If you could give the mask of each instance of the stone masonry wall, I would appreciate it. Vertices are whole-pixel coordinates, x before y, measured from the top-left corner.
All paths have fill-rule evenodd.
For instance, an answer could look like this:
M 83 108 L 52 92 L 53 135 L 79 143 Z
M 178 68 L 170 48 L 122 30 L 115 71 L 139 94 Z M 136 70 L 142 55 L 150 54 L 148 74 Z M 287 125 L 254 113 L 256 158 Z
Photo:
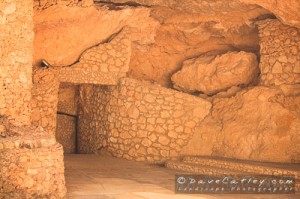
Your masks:
M 41 126 L 48 132 L 55 134 L 57 122 L 56 124 L 59 84 L 61 83 L 84 84 L 117 85 L 119 78 L 124 77 L 129 68 L 129 64 L 131 53 L 131 43 L 127 28 L 125 27 L 120 32 L 105 43 L 86 50 L 81 56 L 78 63 L 68 67 L 54 67 L 38 69 L 34 70 L 34 83 L 32 91 L 33 98 L 31 105 L 33 107 L 32 116 L 31 115 L 34 126 Z
M 197 126 L 209 113 L 211 108 L 211 103 L 203 99 L 148 83 L 126 78 L 122 79 L 117 87 L 113 86 L 104 87 L 94 86 L 86 88 L 82 87 L 82 92 L 88 93 L 82 99 L 79 117 L 79 140 L 80 150 L 85 144 L 86 148 L 81 151 L 85 152 L 98 152 L 94 150 L 105 151 L 115 156 L 140 161 L 162 162 L 168 159 L 178 157 L 183 146 L 187 144 Z
M 56 125 L 56 119 L 57 111 L 58 97 L 59 83 L 57 79 L 54 74 L 50 70 L 46 69 L 39 69 L 34 72 L 32 95 L 31 108 L 32 106 L 32 115 L 31 113 L 32 124 L 37 127 L 40 126 L 44 128 L 48 134 L 55 135 Z
M 299 29 L 282 24 L 279 20 L 272 20 L 268 19 L 268 20 L 261 21 L 258 23 L 260 40 L 260 48 L 261 59 L 260 63 L 261 75 L 261 84 L 266 85 L 272 85 L 291 84 L 300 83 L 300 31 Z
M 0 76 L 0 115 L 4 115 L 8 116 L 11 123 L 18 126 L 30 124 L 30 109 L 29 104 L 31 96 L 31 90 L 32 84 L 31 79 L 32 67 L 31 63 L 32 59 L 33 29 L 32 17 L 33 15 L 33 1 L 12 0 L 10 1 L 2 1 L 0 4 Z
M 63 155 L 62 145 L 58 144 L 53 136 L 45 136 L 41 131 L 44 131 L 39 128 L 23 128 L 12 129 L 10 133 L 15 135 L 8 138 L 0 137 L 0 198 L 8 199 L 9 198 L 63 198 L 66 193 L 64 174 Z
M 62 144 L 64 149 L 64 153 L 75 153 L 76 149 L 76 137 L 75 132 L 76 134 L 76 123 L 78 100 L 79 91 L 79 87 L 78 85 L 66 84 L 62 84 L 64 83 L 60 84 L 58 98 L 58 100 L 59 98 L 57 111 L 58 111 L 57 117 L 56 138 L 58 142 Z
M 80 89 L 80 94 L 78 118 L 78 149 L 79 153 L 95 153 L 99 154 L 105 152 L 108 143 L 109 127 L 108 117 L 109 115 L 109 105 L 111 96 L 111 92 L 118 88 L 115 86 L 104 86 L 82 85 Z

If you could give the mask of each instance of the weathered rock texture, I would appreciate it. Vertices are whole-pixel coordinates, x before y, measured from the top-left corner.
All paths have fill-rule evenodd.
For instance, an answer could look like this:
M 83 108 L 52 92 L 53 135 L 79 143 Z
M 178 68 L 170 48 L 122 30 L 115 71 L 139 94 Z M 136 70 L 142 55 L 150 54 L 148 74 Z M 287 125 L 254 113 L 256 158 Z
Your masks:
M 83 153 L 99 152 L 104 151 L 108 152 L 115 156 L 142 161 L 161 162 L 170 158 L 177 158 L 182 148 L 191 137 L 200 121 L 202 121 L 209 112 L 211 107 L 210 102 L 196 97 L 139 81 L 126 78 L 121 80 L 120 84 L 116 87 L 101 87 L 97 86 L 81 88 L 81 106 L 79 114 L 79 151 Z
M 223 53 L 229 51 L 243 51 L 259 53 L 258 37 L 257 30 L 252 24 L 258 17 L 270 14 L 271 13 L 258 6 L 253 5 L 249 6 L 235 1 L 198 2 L 199 6 L 193 11 L 196 3 L 181 3 L 182 7 L 187 7 L 187 9 L 178 9 L 167 7 L 118 6 L 102 4 L 97 4 L 97 8 L 86 8 L 58 6 L 54 6 L 42 11 L 36 11 L 34 18 L 35 24 L 35 37 L 34 44 L 35 48 L 34 59 L 35 66 L 43 58 L 53 65 L 58 66 L 73 64 L 78 58 L 82 52 L 88 48 L 104 41 L 125 26 L 131 26 L 130 32 L 132 44 L 132 53 L 130 63 L 129 77 L 148 80 L 157 82 L 165 86 L 171 86 L 170 78 L 173 73 L 179 70 L 183 61 L 190 58 L 196 57 L 203 53 L 212 52 L 216 54 Z M 82 35 L 88 35 L 86 38 Z
M 32 92 L 32 100 L 31 105 L 33 109 L 31 118 L 34 126 L 42 126 L 48 133 L 55 134 L 57 122 L 56 123 L 58 99 L 59 85 L 61 82 L 77 84 L 78 83 L 87 84 L 91 83 L 95 84 L 116 85 L 121 77 L 125 76 L 128 69 L 130 54 L 130 43 L 126 29 L 124 29 L 111 40 L 104 44 L 89 49 L 82 54 L 78 63 L 67 67 L 51 67 L 47 69 L 36 69 L 34 73 L 34 82 Z
M 63 5 L 73 7 L 75 6 L 88 7 L 92 6 L 94 3 L 94 1 L 92 0 L 34 0 L 34 8 L 37 9 L 46 9 L 52 6 L 59 5 Z
M 0 161 L 0 165 L 1 169 L 0 174 L 0 198 L 63 198 L 66 192 L 64 174 L 63 153 L 62 146 L 58 144 L 53 136 L 45 136 L 43 133 L 43 129 L 23 127 L 21 128 L 12 128 L 9 133 L 15 135 L 11 137 L 0 137 L 0 152 L 1 156 Z
M 292 91 L 298 88 L 292 86 L 280 88 L 272 88 L 259 86 L 241 92 L 233 97 L 220 99 L 216 98 L 213 103 L 213 109 L 212 114 L 203 121 L 187 147 L 182 154 L 208 155 L 241 159 L 277 162 L 300 162 L 299 156 L 300 152 L 300 142 L 299 138 L 300 122 L 300 115 L 299 91 L 296 95 Z
M 295 71 L 299 63 L 299 34 L 297 29 L 282 24 L 277 20 L 266 20 L 259 22 L 261 49 L 261 60 L 260 64 L 261 74 L 261 80 L 260 84 L 265 85 L 246 89 L 239 92 L 229 98 L 214 98 L 212 113 L 201 124 L 197 132 L 183 151 L 183 154 L 218 156 L 240 159 L 254 160 L 276 162 L 300 162 L 299 124 L 299 90 L 298 75 Z
M 300 16 L 299 12 L 300 8 L 300 2 L 297 0 L 287 0 L 283 1 L 279 0 L 267 0 L 269 1 L 261 0 L 245 0 L 233 1 L 228 0 L 218 1 L 204 0 L 200 1 L 188 0 L 167 0 L 169 1 L 161 0 L 134 0 L 133 2 L 139 3 L 143 5 L 154 6 L 152 5 L 161 6 L 166 6 L 178 10 L 182 11 L 186 11 L 194 13 L 201 12 L 206 12 L 211 10 L 220 9 L 225 9 L 223 10 L 229 9 L 231 13 L 233 8 L 239 7 L 241 11 L 246 5 L 241 4 L 241 2 L 251 5 L 258 5 L 263 7 L 275 14 L 283 23 L 300 28 Z M 126 0 L 101 0 L 107 2 L 124 3 L 129 2 Z M 224 13 L 220 13 L 221 15 Z M 231 21 L 232 19 L 228 20 Z
M 63 198 L 66 194 L 62 148 L 55 140 L 53 134 L 50 137 L 47 129 L 31 127 L 31 122 L 32 114 L 30 106 L 31 102 L 33 37 L 33 1 L 9 0 L 11 1 L 1 1 L 0 6 L 0 93 L 0 131 L 1 135 L 0 142 L 0 198 Z M 33 90 L 33 100 L 37 99 L 37 105 L 42 102 Z M 44 109 L 53 108 L 44 106 L 42 111 L 50 111 Z M 45 94 L 41 92 L 41 97 Z
M 55 75 L 51 70 L 45 69 L 39 69 L 34 72 L 33 79 L 32 99 L 31 102 L 32 111 L 31 115 L 32 125 L 37 127 L 41 126 L 45 129 L 47 133 L 54 135 L 56 128 L 56 117 L 58 98 L 59 81 Z
M 230 52 L 216 57 L 212 56 L 208 57 L 202 57 L 189 60 L 185 61 L 181 70 L 173 75 L 172 79 L 175 88 L 188 92 L 192 92 L 199 91 L 209 95 L 218 93 L 218 92 L 226 90 L 234 86 L 247 85 L 256 79 L 259 71 L 258 68 L 258 64 L 256 56 L 252 53 L 240 52 Z
M 261 6 L 265 8 L 273 13 L 280 19 L 282 23 L 299 28 L 300 28 L 300 11 L 299 13 L 300 7 L 300 2 L 297 0 L 287 0 L 283 1 L 279 0 L 271 0 L 267 1 L 263 0 L 239 0 L 242 2 L 250 4 L 256 4 Z
M 261 60 L 259 65 L 261 72 L 261 84 L 264 85 L 295 84 L 300 82 L 300 30 L 296 28 L 290 27 L 281 23 L 277 20 L 265 20 L 258 23 L 260 39 L 261 48 L 260 52 L 261 56 Z
M 54 6 L 44 10 L 35 12 L 34 17 L 35 36 L 34 39 L 34 65 L 38 65 L 41 59 L 45 59 L 51 64 L 55 66 L 61 66 L 70 65 L 76 62 L 85 50 L 99 44 L 107 42 L 108 38 L 117 33 L 125 26 L 131 26 L 131 31 L 130 35 L 133 41 L 140 41 L 142 45 L 153 41 L 154 31 L 159 24 L 157 21 L 149 17 L 150 13 L 150 10 L 145 8 L 140 8 L 132 9 L 128 8 L 119 10 L 109 10 L 105 7 L 96 9 L 95 7 L 86 8 L 76 7 Z
M 75 133 L 77 129 L 76 130 L 76 126 L 77 120 L 76 122 L 76 117 L 72 117 L 62 114 L 58 114 L 57 117 L 56 136 L 55 136 L 58 143 L 59 143 L 63 146 L 63 150 L 65 154 L 73 154 L 77 152 L 76 149 L 76 133 Z
M 33 48 L 32 49 L 33 35 L 33 23 L 32 19 L 33 13 L 33 5 L 31 1 L 23 1 L 14 0 L 10 1 L 5 1 L 0 3 L 0 83 L 0 115 L 6 115 L 13 124 L 18 126 L 30 124 L 30 109 L 29 104 L 31 96 L 31 88 L 32 84 L 31 79 L 32 65 L 31 67 Z
M 110 39 L 108 42 L 89 49 L 82 53 L 80 57 L 79 62 L 75 64 L 68 67 L 57 67 L 53 68 L 55 75 L 60 82 L 77 83 L 85 83 L 100 84 L 113 85 L 117 84 L 119 78 L 124 77 L 129 68 L 129 64 L 131 53 L 131 43 L 129 37 L 129 30 L 125 27 L 115 37 Z
M 60 85 L 58 97 L 59 101 L 58 102 L 58 106 L 57 110 L 58 110 L 57 120 L 56 133 L 56 137 L 57 141 L 63 145 L 64 149 L 64 153 L 75 153 L 76 151 L 76 141 L 77 119 L 77 111 L 79 91 L 79 85 L 65 84 L 60 84 Z

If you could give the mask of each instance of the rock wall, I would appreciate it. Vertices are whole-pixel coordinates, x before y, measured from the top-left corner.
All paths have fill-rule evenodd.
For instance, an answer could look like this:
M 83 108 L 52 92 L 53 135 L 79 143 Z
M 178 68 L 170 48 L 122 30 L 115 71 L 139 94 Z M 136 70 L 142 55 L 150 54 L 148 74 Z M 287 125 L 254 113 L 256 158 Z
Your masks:
M 44 128 L 47 133 L 54 135 L 56 128 L 56 117 L 58 98 L 59 83 L 56 77 L 53 72 L 47 69 L 39 69 L 34 72 L 32 95 L 31 105 L 32 109 L 31 120 L 32 118 L 32 125 L 38 127 L 40 126 Z
M 32 1 L 25 1 L 14 0 L 10 1 L 5 1 L 0 4 L 0 50 L 0 94 L 1 92 L 0 101 L 0 115 L 4 115 L 8 116 L 11 123 L 18 126 L 30 124 L 30 109 L 29 104 L 31 96 L 32 78 L 32 70 L 33 38 L 33 6 Z
M 287 0 L 283 1 L 279 0 L 271 0 L 267 1 L 263 0 L 255 0 L 223 1 L 217 1 L 219 0 L 214 1 L 204 0 L 200 1 L 188 0 L 167 0 L 169 1 L 161 0 L 135 0 L 131 2 L 143 5 L 152 6 L 166 6 L 178 10 L 183 11 L 187 11 L 192 13 L 196 13 L 200 11 L 204 12 L 204 13 L 211 9 L 214 10 L 215 6 L 217 9 L 224 8 L 228 8 L 232 10 L 232 8 L 238 7 L 242 10 L 246 10 L 242 7 L 250 7 L 254 5 L 258 5 L 270 11 L 276 15 L 283 23 L 300 28 L 300 16 L 299 12 L 300 8 L 300 2 L 297 0 Z M 128 3 L 128 0 L 102 0 L 102 2 L 124 3 Z
M 14 136 L 7 138 L 0 137 L 0 152 L 1 156 L 0 161 L 0 165 L 1 169 L 0 174 L 0 198 L 63 198 L 66 193 L 64 174 L 63 153 L 62 146 L 56 142 L 55 138 L 43 135 L 43 130 L 36 128 L 18 128 L 13 130 Z
M 115 36 L 111 38 L 106 42 L 98 45 L 87 50 L 82 53 L 78 62 L 70 66 L 62 67 L 56 67 L 52 68 L 56 76 L 60 82 L 75 83 L 75 84 L 84 83 L 96 84 L 113 85 L 117 84 L 119 78 L 124 77 L 129 68 L 129 63 L 131 55 L 131 43 L 130 38 L 129 29 L 125 27 Z
M 82 85 L 80 88 L 80 94 L 78 118 L 78 153 L 93 153 L 100 154 L 104 152 L 108 145 L 108 141 L 110 124 L 108 119 L 110 112 L 110 102 L 111 94 L 113 90 L 118 88 L 115 86 L 105 86 Z
M 63 5 L 71 7 L 78 6 L 85 7 L 89 7 L 93 5 L 94 3 L 94 1 L 92 0 L 34 0 L 34 9 L 39 9 L 37 10 L 46 9 L 52 6 L 59 5 Z
M 261 70 L 260 81 L 260 85 L 247 88 L 228 98 L 218 98 L 218 96 L 212 99 L 213 103 L 212 113 L 200 125 L 200 127 L 188 144 L 182 151 L 182 155 L 197 155 L 216 156 L 259 161 L 280 162 L 300 162 L 300 149 L 299 134 L 300 128 L 299 101 L 300 97 L 299 86 L 299 74 L 298 70 L 300 54 L 299 51 L 299 30 L 282 24 L 277 20 L 265 20 L 258 23 L 260 36 L 261 54 L 261 58 L 259 66 Z
M 63 150 L 65 154 L 72 154 L 76 153 L 77 149 L 76 148 L 76 134 L 77 128 L 76 130 L 77 124 L 76 126 L 77 122 L 76 118 L 60 114 L 59 115 L 58 113 L 57 118 L 56 135 L 55 135 L 57 142 L 61 144 L 63 146 Z
M 265 20 L 258 23 L 261 49 L 260 48 L 261 59 L 260 63 L 261 75 L 261 84 L 264 85 L 295 84 L 300 82 L 300 30 L 283 24 L 277 20 Z
M 128 76 L 135 79 L 154 81 L 166 87 L 171 87 L 171 76 L 181 68 L 183 61 L 208 53 L 217 55 L 230 51 L 239 51 L 252 52 L 258 55 L 259 51 L 257 28 L 252 24 L 257 18 L 272 15 L 269 11 L 255 5 L 246 5 L 236 1 L 219 1 L 185 1 L 170 7 L 154 6 L 153 7 L 133 5 L 125 1 L 124 5 L 99 3 L 94 7 L 85 8 L 79 7 L 53 6 L 49 8 L 35 13 L 34 18 L 36 35 L 34 42 L 35 49 L 34 58 L 34 64 L 38 64 L 41 58 L 56 66 L 61 66 L 73 64 L 84 50 L 102 42 L 126 26 L 131 26 L 130 32 L 132 44 L 132 52 L 130 60 Z M 161 1 L 162 6 L 169 2 Z M 149 5 L 156 4 L 152 0 Z
M 213 110 L 211 115 L 205 119 L 189 144 L 182 152 L 186 155 L 203 155 L 224 157 L 249 160 L 273 162 L 300 162 L 300 147 L 299 132 L 300 128 L 299 101 L 299 90 L 296 95 L 292 91 L 299 88 L 294 86 L 291 87 L 273 88 L 258 86 L 239 92 L 235 97 L 215 99 L 213 102 Z
M 58 100 L 59 98 L 57 111 L 58 111 L 57 119 L 56 134 L 56 138 L 58 142 L 62 144 L 64 149 L 64 153 L 75 153 L 76 151 L 76 141 L 77 119 L 77 115 L 78 111 L 77 111 L 79 91 L 79 87 L 78 85 L 66 84 L 62 84 L 64 83 L 60 84 L 58 98 Z
M 161 162 L 170 158 L 177 158 L 182 148 L 186 144 L 193 134 L 197 125 L 203 120 L 210 111 L 211 104 L 206 100 L 148 83 L 126 78 L 121 80 L 119 86 L 105 87 L 92 86 L 87 88 L 82 87 L 82 100 L 79 115 L 79 145 L 82 152 L 107 152 L 117 157 L 121 157 L 141 161 Z
M 61 82 L 76 84 L 99 84 L 116 85 L 121 77 L 125 76 L 128 70 L 131 53 L 129 36 L 126 28 L 125 28 L 105 43 L 91 48 L 83 52 L 78 62 L 73 65 L 64 67 L 55 67 L 51 66 L 48 68 L 39 68 L 34 71 L 34 82 L 32 92 L 33 97 L 32 98 L 31 105 L 33 109 L 31 117 L 34 125 L 37 126 L 41 126 L 49 133 L 55 134 L 57 122 L 56 123 L 57 112 L 59 86 Z

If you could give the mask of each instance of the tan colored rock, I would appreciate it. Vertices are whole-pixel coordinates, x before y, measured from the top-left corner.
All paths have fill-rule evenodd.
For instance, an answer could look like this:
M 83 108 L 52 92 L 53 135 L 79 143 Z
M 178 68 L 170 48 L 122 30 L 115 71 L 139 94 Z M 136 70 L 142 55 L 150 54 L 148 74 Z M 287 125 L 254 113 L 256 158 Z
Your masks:
M 220 0 L 209 3 L 189 0 L 178 3 L 172 3 L 163 1 L 155 2 L 151 1 L 143 2 L 141 4 L 162 5 L 167 7 L 154 7 L 150 8 L 140 7 L 118 7 L 117 10 L 110 10 L 104 6 L 95 8 L 69 7 L 60 5 L 49 7 L 48 9 L 36 11 L 34 16 L 35 28 L 34 53 L 34 65 L 37 65 L 40 59 L 44 58 L 53 65 L 58 66 L 68 65 L 75 62 L 83 51 L 97 44 L 105 42 L 108 38 L 119 31 L 125 26 L 130 26 L 132 29 L 131 33 L 133 42 L 129 76 L 134 78 L 150 80 L 157 82 L 165 86 L 171 87 L 171 83 L 170 78 L 173 73 L 178 70 L 182 62 L 188 58 L 196 56 L 203 53 L 212 52 L 218 54 L 235 50 L 244 50 L 256 53 L 259 51 L 257 29 L 251 23 L 252 20 L 262 15 L 269 14 L 267 10 L 255 5 L 245 5 L 237 0 L 224 2 Z M 108 67 L 103 65 L 101 70 L 107 70 Z M 121 61 L 116 61 L 116 65 L 120 65 Z M 89 35 L 87 38 L 82 35 Z
M 133 106 L 130 106 L 127 112 L 128 112 L 128 116 L 131 118 L 137 119 L 138 118 L 140 113 L 137 107 Z
M 4 125 L 0 125 L 0 133 L 4 133 L 6 131 L 6 127 Z
M 300 16 L 299 12 L 300 8 L 300 2 L 297 0 L 267 0 L 269 1 L 263 0 L 243 0 L 235 1 L 223 0 L 221 4 L 220 1 L 204 1 L 182 0 L 167 0 L 169 1 L 161 0 L 134 0 L 133 2 L 139 3 L 143 5 L 156 5 L 169 7 L 177 10 L 190 12 L 195 13 L 203 11 L 209 12 L 213 12 L 218 9 L 222 9 L 222 11 L 229 9 L 239 8 L 239 11 L 245 10 L 245 7 L 257 5 L 262 7 L 268 10 L 273 13 L 284 23 L 293 26 L 300 28 Z M 124 2 L 122 3 L 129 2 L 126 0 L 103 0 L 110 2 Z M 224 20 L 227 20 L 225 17 Z M 230 6 L 228 5 L 230 2 Z
M 163 145 L 168 145 L 170 143 L 170 139 L 166 136 L 159 136 L 158 141 L 160 143 Z
M 259 71 L 258 68 L 258 63 L 256 57 L 253 53 L 239 52 L 230 52 L 216 57 L 214 60 L 213 57 L 203 58 L 197 58 L 187 61 L 183 63 L 183 68 L 172 76 L 172 82 L 174 83 L 174 87 L 180 90 L 191 92 L 200 91 L 206 94 L 215 94 L 221 91 L 229 89 L 231 87 L 241 85 L 247 85 L 253 81 L 256 77 Z
M 261 0 L 239 0 L 242 2 L 249 4 L 256 4 L 261 6 L 265 8 L 275 14 L 283 23 L 288 25 L 293 26 L 300 28 L 300 11 L 299 13 L 300 7 L 300 1 L 298 0 L 284 0 L 286 1 L 278 0 L 267 0 L 269 1 Z
M 281 162 L 299 162 L 300 146 L 299 134 L 300 128 L 300 95 L 292 95 L 286 96 L 281 89 L 264 87 L 261 86 L 239 92 L 236 96 L 230 98 L 216 99 L 214 101 L 212 115 L 206 118 L 200 125 L 190 142 L 185 148 L 182 153 L 192 155 L 208 155 L 260 161 Z M 291 89 L 292 85 L 287 86 L 283 89 L 287 90 Z M 295 85 L 293 89 L 299 88 Z
M 124 26 L 129 25 L 131 26 L 134 33 L 132 33 L 134 40 L 138 40 L 144 44 L 153 41 L 153 34 L 150 34 L 158 27 L 158 22 L 149 17 L 150 13 L 150 9 L 142 8 L 134 9 L 128 8 L 118 11 L 110 11 L 104 8 L 97 9 L 93 7 L 84 8 L 80 7 L 68 7 L 60 5 L 56 5 L 44 10 L 36 10 L 34 14 L 35 37 L 34 38 L 34 65 L 38 65 L 41 59 L 45 59 L 51 64 L 55 66 L 62 66 L 71 64 L 77 61 L 82 52 L 91 47 L 104 42 L 112 35 L 120 31 Z M 147 34 L 142 34 L 139 32 L 147 32 Z

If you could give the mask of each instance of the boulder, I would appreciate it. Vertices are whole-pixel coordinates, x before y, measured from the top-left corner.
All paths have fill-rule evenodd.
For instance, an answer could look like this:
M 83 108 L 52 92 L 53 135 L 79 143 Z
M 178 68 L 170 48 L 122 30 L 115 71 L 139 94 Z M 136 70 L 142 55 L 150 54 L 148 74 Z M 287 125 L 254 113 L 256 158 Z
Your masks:
M 241 51 L 242 52 L 230 52 L 219 56 L 213 57 L 203 57 L 191 59 L 184 62 L 181 70 L 172 76 L 172 81 L 175 88 L 191 93 L 198 91 L 202 92 L 206 94 L 211 95 L 215 94 L 221 91 L 225 91 L 234 86 L 247 85 L 256 79 L 259 71 L 257 59 L 255 54 Z

